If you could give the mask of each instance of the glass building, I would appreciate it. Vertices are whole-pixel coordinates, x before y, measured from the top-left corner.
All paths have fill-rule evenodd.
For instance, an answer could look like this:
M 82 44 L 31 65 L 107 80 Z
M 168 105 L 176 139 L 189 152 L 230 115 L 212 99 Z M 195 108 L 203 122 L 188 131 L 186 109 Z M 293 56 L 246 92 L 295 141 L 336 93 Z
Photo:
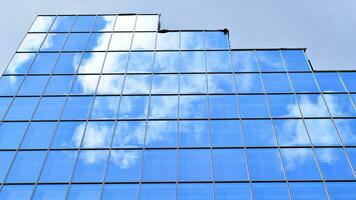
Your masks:
M 166 200 L 177 199 L 181 200 L 294 199 L 356 199 L 356 71 L 315 71 L 305 57 L 305 49 L 230 49 L 227 30 L 160 30 L 159 25 L 159 15 L 129 15 L 68 15 L 38 16 L 0 78 L 0 200 L 55 199 L 72 199 Z

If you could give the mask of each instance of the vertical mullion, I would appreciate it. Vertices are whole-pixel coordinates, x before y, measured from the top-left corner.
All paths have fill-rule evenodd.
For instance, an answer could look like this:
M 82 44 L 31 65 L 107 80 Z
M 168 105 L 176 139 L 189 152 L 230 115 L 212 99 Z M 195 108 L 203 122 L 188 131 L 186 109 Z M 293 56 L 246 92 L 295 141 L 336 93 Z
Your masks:
M 356 102 L 354 102 L 350 93 L 350 92 L 346 86 L 346 85 L 343 80 L 340 74 L 340 72 L 338 69 L 336 72 L 346 92 L 350 100 L 352 105 L 353 105 L 354 109 L 356 109 Z

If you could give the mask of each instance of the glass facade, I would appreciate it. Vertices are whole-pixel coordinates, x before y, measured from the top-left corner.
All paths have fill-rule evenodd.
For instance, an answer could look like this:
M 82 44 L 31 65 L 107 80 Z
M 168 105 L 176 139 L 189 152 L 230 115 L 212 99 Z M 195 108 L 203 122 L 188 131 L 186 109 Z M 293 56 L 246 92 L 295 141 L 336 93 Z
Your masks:
M 159 15 L 69 15 L 65 16 L 38 16 L 0 79 L 0 199 L 125 199 L 160 200 L 175 199 L 194 200 L 209 199 L 224 200 L 247 199 L 355 199 L 356 195 L 356 73 L 339 71 L 314 71 L 306 58 L 304 49 L 239 50 L 230 48 L 227 31 L 159 31 Z

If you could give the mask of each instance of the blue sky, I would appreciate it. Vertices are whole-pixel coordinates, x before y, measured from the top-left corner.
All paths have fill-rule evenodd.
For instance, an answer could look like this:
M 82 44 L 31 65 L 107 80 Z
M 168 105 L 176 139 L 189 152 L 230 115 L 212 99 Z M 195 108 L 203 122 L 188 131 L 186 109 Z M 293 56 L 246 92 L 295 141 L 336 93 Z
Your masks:
M 0 65 L 2 69 L 8 63 L 25 33 L 37 14 L 65 14 L 88 13 L 161 13 L 161 23 L 163 29 L 215 29 L 228 28 L 230 32 L 230 39 L 233 48 L 275 48 L 304 47 L 308 48 L 307 54 L 316 69 L 356 69 L 356 58 L 355 54 L 356 38 L 356 17 L 353 12 L 356 8 L 356 1 L 344 0 L 335 1 L 331 0 L 300 0 L 296 1 L 276 0 L 251 0 L 247 1 L 239 0 L 212 0 L 208 1 L 202 0 L 182 0 L 178 1 L 156 0 L 107 0 L 103 1 L 95 0 L 88 1 L 82 0 L 74 0 L 49 1 L 33 0 L 29 1 L 21 0 L 2 0 L 0 4 L 0 11 L 2 15 L 0 22 L 0 27 L 3 27 L 0 38 L 1 45 L 0 52 Z

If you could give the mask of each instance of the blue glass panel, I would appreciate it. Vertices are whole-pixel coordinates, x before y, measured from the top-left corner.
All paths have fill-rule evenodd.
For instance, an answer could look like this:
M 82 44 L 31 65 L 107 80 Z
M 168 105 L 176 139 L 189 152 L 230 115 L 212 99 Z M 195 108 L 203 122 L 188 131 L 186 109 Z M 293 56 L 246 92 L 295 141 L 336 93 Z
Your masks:
M 252 180 L 284 180 L 284 175 L 280 157 L 278 150 L 279 149 L 247 149 L 247 153 L 248 163 L 250 170 L 250 175 Z
M 244 135 L 245 145 L 248 146 L 277 146 L 276 142 L 271 121 L 269 120 L 242 120 L 242 128 Z
M 73 82 L 75 76 L 51 76 L 51 77 L 47 85 L 46 89 L 44 93 L 46 94 L 53 95 L 58 95 L 62 94 L 63 95 L 68 94 Z
M 0 148 L 3 149 L 13 149 L 17 148 L 20 144 L 22 138 L 27 127 L 27 123 L 17 122 L 8 122 L 10 123 L 3 122 L 0 126 Z
M 207 93 L 207 86 L 206 75 L 198 74 L 184 74 L 180 75 L 180 94 L 199 93 Z
M 67 195 L 67 200 L 76 200 L 80 199 L 91 200 L 95 200 L 100 199 L 101 194 L 102 184 L 75 184 L 71 185 L 69 192 Z
M 177 118 L 178 110 L 178 96 L 151 96 L 150 100 L 149 117 L 150 118 L 157 119 L 176 118 Z
M 147 113 L 148 101 L 148 96 L 124 96 L 121 98 L 121 102 L 119 112 L 119 118 L 146 118 Z
M 287 183 L 254 183 L 252 184 L 254 199 L 257 200 L 285 200 L 290 199 L 290 198 L 287 185 L 285 184 Z
M 34 53 L 16 53 L 12 59 L 4 73 L 5 74 L 23 74 L 27 73 L 31 65 L 36 54 Z
M 175 121 L 148 121 L 146 135 L 145 142 L 145 146 L 148 147 L 176 147 L 177 145 L 177 122 Z
M 345 90 L 344 86 L 343 86 L 341 81 L 337 72 L 330 72 L 324 73 L 326 72 L 321 72 L 319 73 L 315 73 L 316 78 L 319 84 L 321 91 L 330 92 L 344 92 Z
M 109 46 L 109 50 L 126 50 L 126 51 L 130 49 L 133 35 L 132 33 L 113 33 L 112 36 L 111 41 Z M 115 28 L 116 30 L 116 27 Z
M 210 123 L 212 146 L 242 146 L 241 130 L 239 121 L 231 120 L 211 120 Z
M 38 51 L 42 44 L 44 39 L 45 39 L 46 35 L 47 34 L 27 34 L 23 41 L 18 49 L 18 51 Z
M 136 19 L 136 15 L 118 15 L 117 18 L 114 31 L 133 31 L 135 27 Z
M 198 149 L 194 150 L 179 150 L 179 158 L 178 163 L 179 171 L 178 173 L 180 182 L 181 181 L 187 181 L 191 180 L 198 181 L 211 180 L 212 178 L 211 170 L 212 164 L 211 154 L 210 150 L 201 149 Z
M 82 147 L 85 148 L 109 148 L 111 143 L 112 136 L 114 128 L 114 122 L 88 122 L 87 125 L 83 139 L 82 143 Z
M 208 117 L 208 113 L 207 98 L 206 96 L 180 96 L 179 115 L 179 117 L 182 118 L 206 118 Z
M 135 32 L 134 35 L 131 48 L 133 50 L 154 50 L 155 47 L 156 33 L 148 32 L 142 33 L 144 32 Z
M 175 150 L 145 150 L 144 154 L 143 169 L 142 181 L 175 181 L 177 178 L 177 151 Z
M 122 75 L 102 75 L 100 79 L 96 93 L 99 94 L 121 94 L 123 84 L 124 76 Z
M 125 147 L 130 148 L 139 147 L 143 146 L 145 137 L 145 133 L 146 123 L 145 121 L 119 121 L 116 128 L 114 135 L 112 146 L 115 147 Z
M 206 51 L 206 61 L 207 71 L 210 72 L 232 72 L 231 56 L 230 55 L 229 51 Z
M 334 119 L 335 123 L 344 145 L 356 145 L 356 131 L 355 133 L 356 127 L 356 120 L 354 119 Z
M 207 200 L 213 200 L 214 198 L 213 185 L 211 184 L 206 184 L 202 183 L 200 184 L 179 184 L 178 187 L 178 199 L 191 200 L 198 200 L 202 199 Z
M 37 17 L 35 21 L 32 25 L 30 30 L 28 31 L 31 32 L 46 32 L 50 29 L 55 18 L 55 16 L 37 16 Z
M 96 19 L 95 24 L 92 31 L 110 31 L 112 30 L 115 23 L 116 17 L 117 16 L 106 15 L 104 16 L 97 16 Z
M 135 31 L 157 31 L 158 27 L 158 25 L 159 15 L 137 15 L 137 18 L 135 26 Z
M 63 49 L 65 51 L 84 51 L 90 34 L 88 33 L 70 33 L 66 41 L 65 45 Z
M 259 71 L 256 57 L 255 51 L 232 51 L 231 54 L 233 63 L 234 71 L 237 72 L 255 72 Z
M 290 79 L 293 86 L 295 92 L 319 92 L 319 90 L 312 73 L 289 73 Z
M 251 199 L 250 187 L 248 184 L 244 183 L 216 183 L 214 187 L 215 187 L 215 199 L 218 200 L 247 200 Z
M 38 185 L 36 188 L 36 190 L 33 197 L 33 200 L 38 200 L 49 199 L 58 200 L 65 199 L 66 194 L 67 190 L 67 185 Z
M 318 149 L 315 149 L 319 162 L 320 167 L 323 174 L 324 178 L 328 180 L 329 179 L 337 180 L 342 179 L 350 179 L 354 180 L 355 178 L 348 162 L 347 158 L 346 158 L 344 150 L 340 148 L 322 148 Z
M 354 72 L 339 72 L 339 73 L 341 77 L 342 81 L 349 92 L 355 92 L 356 90 L 356 73 Z
M 86 123 L 84 122 L 61 122 L 58 126 L 57 130 L 52 143 L 52 148 L 78 148 L 81 142 L 82 137 L 85 127 Z
M 33 185 L 4 185 L 0 193 L 0 199 L 7 200 L 27 200 L 31 198 L 32 192 L 32 191 L 34 187 Z
M 252 74 L 237 74 L 235 75 L 237 90 L 240 93 L 263 93 L 264 91 L 262 85 L 261 78 L 260 80 L 260 75 L 255 73 L 256 74 Z
M 354 106 L 351 101 L 350 96 L 347 94 L 324 94 L 324 96 L 326 103 L 327 104 L 332 115 L 332 116 L 339 117 L 352 116 L 356 116 L 356 110 Z
M 195 146 L 197 147 L 210 146 L 209 131 L 209 126 L 208 121 L 180 121 L 179 124 L 179 131 L 178 138 L 179 146 L 182 147 L 190 147 Z
M 125 79 L 125 81 L 123 93 L 126 94 L 149 94 L 151 83 L 151 75 L 127 75 Z
M 301 117 L 301 115 L 299 107 L 294 96 L 295 95 L 267 95 L 267 99 L 269 103 L 269 106 L 272 117 Z
M 105 54 L 104 52 L 93 52 L 91 53 L 85 53 L 82 58 L 78 72 L 79 73 L 100 73 L 104 62 Z
M 108 151 L 104 150 L 81 150 L 78 156 L 79 156 L 77 161 L 76 166 L 75 172 L 73 176 L 73 181 L 84 182 L 93 181 L 91 182 L 98 181 L 103 181 L 105 173 L 108 156 Z
M 190 51 L 186 52 L 181 52 L 180 55 L 180 72 L 206 72 L 205 61 L 205 57 L 204 52 L 200 51 L 194 51 L 188 52 Z
M 94 101 L 93 106 L 91 110 L 91 115 L 89 116 L 93 119 L 112 119 L 116 118 L 119 104 L 120 98 L 119 96 L 97 96 Z
M 67 37 L 67 34 L 65 33 L 49 33 L 44 41 L 42 46 L 41 47 L 40 51 L 61 51 L 65 41 Z
M 47 151 L 19 151 L 14 161 L 10 171 L 6 180 L 6 182 L 14 183 L 15 182 L 36 182 L 40 172 L 42 164 L 45 158 L 46 152 Z
M 139 181 L 141 176 L 142 153 L 140 150 L 112 150 L 110 156 L 108 169 L 106 179 L 106 181 Z
M 174 184 L 141 184 L 140 194 L 139 199 L 144 200 L 172 200 L 176 199 L 176 185 Z M 135 199 L 137 198 L 136 196 Z
M 105 73 L 109 73 L 113 72 L 118 73 L 123 73 L 126 71 L 127 65 L 128 55 L 130 54 L 123 52 L 108 52 L 106 56 L 104 66 L 102 72 Z
M 309 71 L 310 69 L 310 67 L 304 53 L 304 50 L 283 50 L 281 51 L 283 58 L 283 60 L 285 64 L 287 69 L 290 71 Z
M 39 53 L 35 59 L 33 63 L 29 72 L 29 74 L 48 74 L 52 72 L 55 65 L 58 59 L 59 54 L 57 53 Z
M 87 32 L 91 31 L 95 21 L 96 17 L 97 16 L 77 16 L 77 17 L 73 26 L 72 29 L 73 32 Z
M 4 182 L 3 181 L 5 178 L 12 161 L 15 154 L 15 151 L 1 151 L 0 154 L 0 161 L 1 159 L 0 166 L 0 182 Z
M 62 112 L 63 106 L 66 100 L 66 97 L 42 97 L 42 98 L 38 106 L 34 116 L 34 119 L 39 120 L 57 120 Z
M 245 157 L 244 150 L 238 149 L 214 149 L 212 153 L 213 153 L 213 158 L 214 179 L 217 180 L 222 180 L 226 181 L 231 180 L 247 180 L 248 178 L 248 173 L 247 173 Z
M 204 49 L 204 40 L 202 32 L 181 32 L 181 41 L 180 48 L 183 50 L 197 50 Z
M 148 72 L 152 72 L 153 70 L 153 53 L 151 52 L 133 52 L 130 54 L 130 58 L 128 64 L 127 72 L 140 73 Z
M 327 119 L 308 119 L 306 120 L 305 120 L 310 137 L 313 144 L 314 145 L 341 145 L 340 141 L 338 137 L 338 134 L 336 130 L 332 121 L 333 120 Z
M 167 32 L 165 33 L 158 33 L 157 35 L 157 39 L 156 50 L 179 50 L 180 37 L 180 33 L 178 32 Z
M 178 75 L 154 75 L 152 81 L 152 86 L 151 93 L 154 94 L 176 94 L 178 93 L 179 77 Z
M 18 89 L 22 83 L 24 78 L 24 76 L 2 76 L 0 79 L 0 95 L 8 96 L 12 96 L 16 94 L 18 90 Z
M 154 72 L 158 72 L 156 73 L 163 72 L 179 72 L 179 53 L 177 52 L 156 52 L 154 60 Z
M 296 95 L 299 106 L 304 117 L 329 117 L 330 115 L 327 108 L 325 104 L 322 96 L 318 94 L 305 94 L 301 95 Z
M 111 37 L 111 33 L 92 33 L 88 42 L 86 49 L 88 52 L 88 50 L 93 51 L 106 51 L 108 48 L 109 42 Z
M 90 107 L 92 103 L 92 97 L 68 97 L 68 99 L 66 105 L 62 114 L 62 119 L 84 119 L 87 117 L 89 110 Z
M 323 183 L 313 182 L 304 182 L 299 183 L 289 183 L 290 185 L 291 191 L 293 198 L 293 199 L 300 200 L 307 200 L 314 199 L 327 200 L 328 198 L 327 194 L 326 193 L 325 188 Z
M 281 151 L 281 156 L 283 160 L 286 172 L 286 176 L 291 180 L 317 180 L 321 179 L 318 169 L 313 150 L 309 148 L 282 148 Z
M 52 32 L 69 32 L 71 30 L 73 23 L 75 20 L 76 16 L 57 16 L 55 21 L 52 26 L 51 31 Z
M 32 122 L 29 127 L 22 142 L 21 147 L 22 148 L 48 148 L 50 144 L 52 137 L 54 131 L 56 127 L 56 122 Z
M 283 73 L 264 73 L 263 75 L 262 73 L 262 78 L 266 92 L 269 93 L 275 93 L 288 92 L 292 92 L 292 91 L 287 74 Z
M 40 181 L 43 182 L 66 182 L 70 181 L 75 163 L 77 157 L 78 151 L 49 151 L 48 156 L 42 171 Z
M 0 98 L 0 119 L 4 119 L 3 118 L 5 114 L 8 109 L 9 106 L 12 101 L 12 98 Z
M 356 169 L 356 148 L 346 148 L 346 151 L 347 155 L 349 158 L 354 170 Z
M 48 76 L 27 76 L 24 81 L 18 93 L 18 95 L 38 95 L 42 94 L 43 90 L 44 90 L 49 78 Z
M 268 50 L 266 51 L 256 51 L 259 64 L 259 67 L 262 72 L 265 71 L 285 71 L 285 67 L 279 50 Z
M 235 87 L 233 76 L 230 74 L 209 74 L 208 77 L 208 81 L 209 93 L 234 93 L 236 92 Z
M 237 98 L 235 95 L 210 95 L 209 97 L 210 117 L 213 118 L 236 118 L 238 117 Z
M 10 120 L 28 120 L 31 118 L 32 114 L 33 113 L 38 102 L 39 98 L 33 97 L 17 97 L 13 102 L 11 107 L 7 114 L 5 119 Z
M 327 185 L 329 194 L 333 200 L 353 200 L 356 195 L 356 189 L 355 191 L 356 183 L 354 182 L 328 182 Z
M 59 58 L 57 62 L 56 66 L 53 73 L 56 74 L 72 74 L 76 73 L 77 70 L 81 61 L 82 53 L 62 53 Z
M 229 49 L 229 45 L 228 36 L 227 32 L 217 31 L 210 32 L 210 31 L 208 32 L 203 32 L 205 45 L 205 49 Z
M 71 94 L 94 94 L 96 90 L 98 81 L 99 79 L 99 75 L 78 75 L 74 81 L 71 90 Z
M 269 115 L 266 104 L 265 96 L 261 95 L 252 95 L 248 96 L 246 95 L 243 95 L 239 96 L 239 104 L 240 116 L 243 118 L 264 118 L 269 117 Z
M 274 125 L 274 129 L 280 146 L 311 146 L 310 141 L 304 124 L 302 120 L 293 119 L 290 119 L 286 120 L 273 120 Z
M 104 200 L 114 200 L 118 198 L 116 197 L 120 197 L 121 200 L 128 200 L 137 199 L 138 195 L 138 184 L 106 184 L 102 193 L 102 197 L 100 197 Z

